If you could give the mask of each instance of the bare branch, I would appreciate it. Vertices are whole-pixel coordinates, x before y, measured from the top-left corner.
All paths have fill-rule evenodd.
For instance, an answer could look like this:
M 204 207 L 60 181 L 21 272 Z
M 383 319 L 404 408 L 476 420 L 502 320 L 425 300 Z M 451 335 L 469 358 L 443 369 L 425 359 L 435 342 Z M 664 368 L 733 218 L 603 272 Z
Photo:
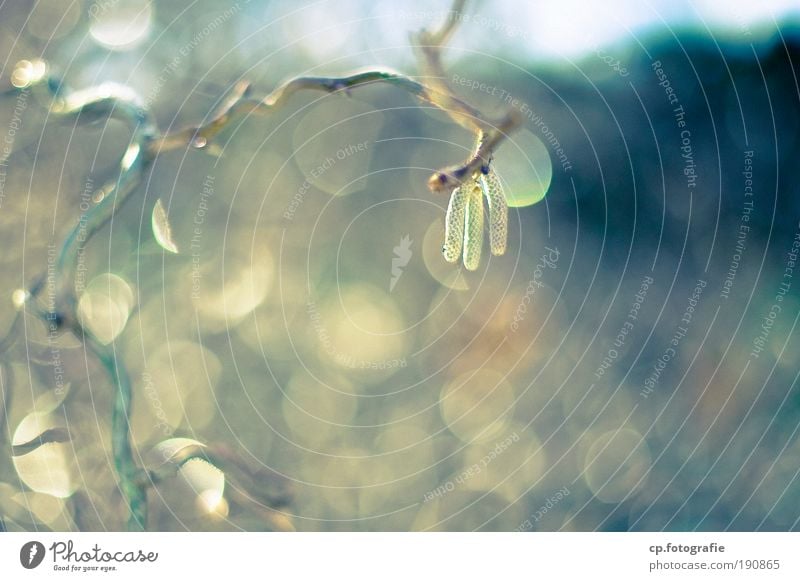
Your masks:
M 422 34 L 426 34 L 429 45 L 441 46 L 447 43 L 454 32 L 463 13 L 466 4 L 466 0 L 454 0 L 453 4 L 447 15 L 447 17 L 438 30 L 430 32 L 422 31 Z
M 231 94 L 204 124 L 177 131 L 152 142 L 151 156 L 163 151 L 190 146 L 201 149 L 209 146 L 214 138 L 229 125 L 250 115 L 267 115 L 285 104 L 292 95 L 301 91 L 318 91 L 327 93 L 346 92 L 355 88 L 380 83 L 385 83 L 398 88 L 442 110 L 463 127 L 476 134 L 476 146 L 473 155 L 461 163 L 436 171 L 427 183 L 432 192 L 448 192 L 484 169 L 490 163 L 493 152 L 506 136 L 521 124 L 522 119 L 518 112 L 511 110 L 498 119 L 487 119 L 480 110 L 458 97 L 447 82 L 441 59 L 442 48 L 454 33 L 461 18 L 467 0 L 455 0 L 447 17 L 439 29 L 432 31 L 423 30 L 412 37 L 420 56 L 420 61 L 425 77 L 425 84 L 395 71 L 370 69 L 357 71 L 342 77 L 297 77 L 284 82 L 263 99 L 250 98 L 250 85 L 245 82 L 238 83 Z
M 284 105 L 294 94 L 303 91 L 314 91 L 328 93 L 348 92 L 354 88 L 378 84 L 389 84 L 441 109 L 470 128 L 491 126 L 479 110 L 449 93 L 436 90 L 395 71 L 370 69 L 357 71 L 342 77 L 295 77 L 282 84 L 262 99 L 250 98 L 250 85 L 244 82 L 237 85 L 231 95 L 206 123 L 168 134 L 152 143 L 152 154 L 191 145 L 201 149 L 208 146 L 211 142 L 225 127 L 250 115 L 265 116 Z

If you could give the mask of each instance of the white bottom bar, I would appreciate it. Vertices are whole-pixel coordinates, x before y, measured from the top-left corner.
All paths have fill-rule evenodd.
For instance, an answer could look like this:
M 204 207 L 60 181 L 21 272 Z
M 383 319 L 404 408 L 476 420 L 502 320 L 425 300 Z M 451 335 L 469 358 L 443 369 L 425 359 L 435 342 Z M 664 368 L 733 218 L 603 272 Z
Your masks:
M 444 579 L 618 579 L 622 580 L 661 579 L 800 579 L 797 554 L 799 535 L 791 533 L 437 533 L 140 533 L 13 533 L 0 535 L 0 579 L 93 578 L 124 580 L 185 578 L 194 574 L 200 580 L 231 579 Z

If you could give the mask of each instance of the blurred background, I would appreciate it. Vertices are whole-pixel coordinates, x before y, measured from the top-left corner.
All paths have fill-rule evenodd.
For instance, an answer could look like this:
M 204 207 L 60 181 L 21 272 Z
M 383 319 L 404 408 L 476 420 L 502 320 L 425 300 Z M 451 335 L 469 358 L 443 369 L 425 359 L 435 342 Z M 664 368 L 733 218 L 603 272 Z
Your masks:
M 526 121 L 497 151 L 495 164 L 511 204 L 509 251 L 470 272 L 441 258 L 446 196 L 430 194 L 425 184 L 432 171 L 466 158 L 474 139 L 441 112 L 388 85 L 357 88 L 348 95 L 298 94 L 276 114 L 232 126 L 207 150 L 181 149 L 160 155 L 130 200 L 86 247 L 76 279 L 81 320 L 127 367 L 134 385 L 132 436 L 140 464 L 196 441 L 230 451 L 255 473 L 250 489 L 280 500 L 269 510 L 254 510 L 223 471 L 197 458 L 149 492 L 153 530 L 728 530 L 796 530 L 800 524 L 800 410 L 798 349 L 800 214 L 798 198 L 800 10 L 792 0 L 763 1 L 470 2 L 443 60 L 458 95 L 492 115 L 515 107 Z M 442 22 L 449 2 L 89 1 L 38 0 L 0 5 L 0 100 L 1 326 L 9 329 L 23 290 L 43 271 L 100 186 L 114 177 L 131 132 L 118 121 L 62 122 L 48 114 L 49 102 L 31 91 L 12 91 L 20 60 L 40 59 L 75 90 L 111 80 L 132 87 L 152 111 L 162 131 L 199 123 L 243 77 L 262 95 L 291 75 L 339 75 L 359 67 L 381 66 L 418 73 L 408 33 Z M 71 334 L 51 338 L 42 322 L 28 315 L 13 348 L 1 355 L 0 519 L 7 530 L 118 530 L 127 515 L 112 466 L 110 438 L 112 387 L 98 363 Z M 21 450 L 14 448 L 56 427 L 69 437 Z

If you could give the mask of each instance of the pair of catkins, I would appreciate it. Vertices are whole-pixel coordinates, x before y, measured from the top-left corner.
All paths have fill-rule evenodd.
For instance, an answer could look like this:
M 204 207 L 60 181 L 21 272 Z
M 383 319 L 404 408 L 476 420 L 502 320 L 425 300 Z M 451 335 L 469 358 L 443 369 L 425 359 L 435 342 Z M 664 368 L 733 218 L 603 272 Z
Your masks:
M 463 264 L 468 270 L 475 271 L 480 264 L 484 235 L 484 211 L 483 198 L 486 198 L 489 217 L 489 242 L 492 255 L 498 256 L 505 253 L 507 242 L 508 218 L 508 207 L 500 180 L 492 167 L 488 165 L 452 191 L 445 219 L 445 237 L 442 254 L 447 262 L 456 263 L 463 254 Z

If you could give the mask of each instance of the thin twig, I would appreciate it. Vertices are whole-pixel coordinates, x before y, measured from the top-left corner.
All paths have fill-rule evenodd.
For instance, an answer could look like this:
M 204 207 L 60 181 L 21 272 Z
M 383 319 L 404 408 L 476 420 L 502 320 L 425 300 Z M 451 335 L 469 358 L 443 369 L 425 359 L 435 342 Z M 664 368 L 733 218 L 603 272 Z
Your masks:
M 447 81 L 447 75 L 442 62 L 442 49 L 454 33 L 462 15 L 466 0 L 455 0 L 449 13 L 439 29 L 431 31 L 423 30 L 411 36 L 412 43 L 416 45 L 419 56 L 419 60 L 427 82 L 440 94 L 450 96 L 444 104 L 448 110 L 457 112 L 455 119 L 473 120 L 472 127 L 476 134 L 476 143 L 473 155 L 464 162 L 437 171 L 428 181 L 428 186 L 431 191 L 451 191 L 480 172 L 486 174 L 494 152 L 501 142 L 522 123 L 522 117 L 517 111 L 510 109 L 499 119 L 475 121 L 469 110 L 462 107 L 463 101 L 456 97 L 455 92 Z
M 395 71 L 370 69 L 357 71 L 341 77 L 296 77 L 286 81 L 262 99 L 250 98 L 250 86 L 245 83 L 238 84 L 231 95 L 217 112 L 203 125 L 186 128 L 166 135 L 152 144 L 153 153 L 191 146 L 203 149 L 227 126 L 250 115 L 265 116 L 282 106 L 296 93 L 303 91 L 315 91 L 327 93 L 348 92 L 352 89 L 373 84 L 389 84 L 441 109 L 471 130 L 478 128 L 490 128 L 491 124 L 480 111 L 451 93 L 439 91 Z

